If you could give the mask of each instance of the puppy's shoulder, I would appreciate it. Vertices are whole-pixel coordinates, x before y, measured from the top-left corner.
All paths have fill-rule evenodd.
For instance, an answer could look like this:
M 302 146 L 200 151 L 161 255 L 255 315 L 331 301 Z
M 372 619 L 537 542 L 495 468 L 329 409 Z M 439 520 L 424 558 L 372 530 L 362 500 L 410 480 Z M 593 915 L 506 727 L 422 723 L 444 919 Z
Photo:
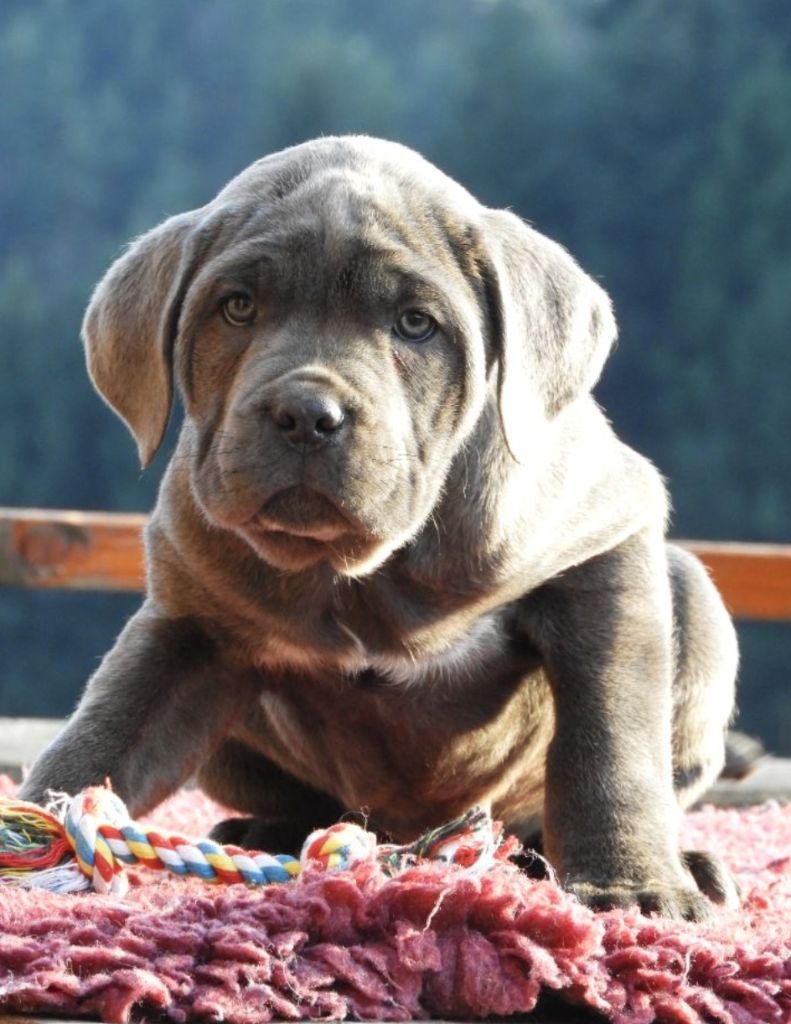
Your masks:
M 537 469 L 528 465 L 514 468 L 507 485 L 501 487 L 500 515 L 506 521 L 499 531 L 511 549 L 540 570 L 541 577 L 546 580 L 560 572 L 617 546 L 626 538 L 648 527 L 663 534 L 668 513 L 668 500 L 663 478 L 651 461 L 620 440 L 600 408 L 588 397 L 567 408 L 552 426 L 537 461 L 544 461 Z

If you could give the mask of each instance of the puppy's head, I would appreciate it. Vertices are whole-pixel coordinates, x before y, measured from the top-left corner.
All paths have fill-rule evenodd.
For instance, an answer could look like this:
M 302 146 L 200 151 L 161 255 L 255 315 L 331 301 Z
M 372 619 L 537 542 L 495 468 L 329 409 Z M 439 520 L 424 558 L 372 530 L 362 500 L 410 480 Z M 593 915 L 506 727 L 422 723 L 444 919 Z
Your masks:
M 254 163 L 205 207 L 172 218 L 137 240 L 106 274 L 88 307 L 83 330 L 91 376 L 97 388 L 134 434 L 144 466 L 153 458 L 168 422 L 175 376 L 187 413 L 180 451 L 189 459 L 192 491 L 211 522 L 240 534 L 266 561 L 283 570 L 298 570 L 324 560 L 340 572 L 358 575 L 374 568 L 419 531 L 438 502 L 449 469 L 487 405 L 498 405 L 502 440 L 516 458 L 529 460 L 536 429 L 593 386 L 615 334 L 607 298 L 563 251 L 510 214 L 483 209 L 466 191 L 410 150 L 392 143 L 356 137 L 318 140 Z

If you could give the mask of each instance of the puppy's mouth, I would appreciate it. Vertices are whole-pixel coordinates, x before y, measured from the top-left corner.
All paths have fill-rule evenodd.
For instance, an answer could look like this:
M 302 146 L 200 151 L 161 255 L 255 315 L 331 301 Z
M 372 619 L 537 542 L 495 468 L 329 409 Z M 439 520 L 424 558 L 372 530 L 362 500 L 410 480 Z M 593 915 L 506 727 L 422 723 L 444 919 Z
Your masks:
M 264 557 L 283 567 L 295 567 L 326 558 L 332 546 L 344 547 L 358 530 L 340 511 L 336 505 L 316 490 L 300 485 L 282 489 L 266 502 L 246 524 L 245 531 L 251 541 Z
M 338 571 L 345 572 L 376 550 L 378 542 L 368 534 L 354 518 L 341 512 L 335 503 L 320 492 L 301 485 L 287 488 L 274 494 L 246 524 L 243 529 L 249 542 L 262 558 L 277 568 L 287 571 L 300 571 L 325 560 Z
M 327 497 L 317 491 L 301 486 L 293 486 L 277 492 L 268 500 L 249 523 L 254 532 L 277 532 L 322 543 L 331 542 L 354 529 L 352 524 Z

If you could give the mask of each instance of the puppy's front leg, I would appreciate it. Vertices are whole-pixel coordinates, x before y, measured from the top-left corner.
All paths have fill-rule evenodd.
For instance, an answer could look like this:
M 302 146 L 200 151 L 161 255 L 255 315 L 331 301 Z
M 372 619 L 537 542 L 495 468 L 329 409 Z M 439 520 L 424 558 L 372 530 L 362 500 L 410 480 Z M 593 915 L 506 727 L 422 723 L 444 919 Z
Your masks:
M 148 601 L 127 625 L 89 683 L 73 717 L 48 748 L 38 758 L 20 791 L 21 798 L 41 803 L 49 788 L 74 793 L 89 785 L 102 783 L 108 778 L 133 815 L 145 812 L 174 790 L 197 768 L 228 729 L 231 720 L 243 712 L 254 691 L 250 680 L 228 676 L 215 645 L 194 619 L 168 619 Z
M 671 596 L 664 544 L 658 532 L 645 531 L 610 551 L 564 574 L 526 602 L 527 625 L 544 650 L 555 705 L 556 731 L 548 751 L 546 768 L 545 849 L 563 884 L 591 906 L 602 908 L 636 903 L 646 912 L 657 911 L 666 916 L 703 919 L 713 911 L 682 864 L 677 847 L 678 810 L 672 787 L 671 742 L 673 654 Z

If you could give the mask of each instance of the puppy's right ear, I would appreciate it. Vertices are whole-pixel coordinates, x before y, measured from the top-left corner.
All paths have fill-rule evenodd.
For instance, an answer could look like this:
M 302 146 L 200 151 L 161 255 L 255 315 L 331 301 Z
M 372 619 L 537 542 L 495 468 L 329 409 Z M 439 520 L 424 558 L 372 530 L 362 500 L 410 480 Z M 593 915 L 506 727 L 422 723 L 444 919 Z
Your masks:
M 172 358 L 179 313 L 187 283 L 189 263 L 185 243 L 196 223 L 197 210 L 170 218 L 136 240 L 110 268 L 95 290 L 85 315 L 82 333 L 90 376 L 99 393 L 128 426 L 136 441 L 142 468 L 149 464 L 161 443 L 170 414 L 173 386 Z

